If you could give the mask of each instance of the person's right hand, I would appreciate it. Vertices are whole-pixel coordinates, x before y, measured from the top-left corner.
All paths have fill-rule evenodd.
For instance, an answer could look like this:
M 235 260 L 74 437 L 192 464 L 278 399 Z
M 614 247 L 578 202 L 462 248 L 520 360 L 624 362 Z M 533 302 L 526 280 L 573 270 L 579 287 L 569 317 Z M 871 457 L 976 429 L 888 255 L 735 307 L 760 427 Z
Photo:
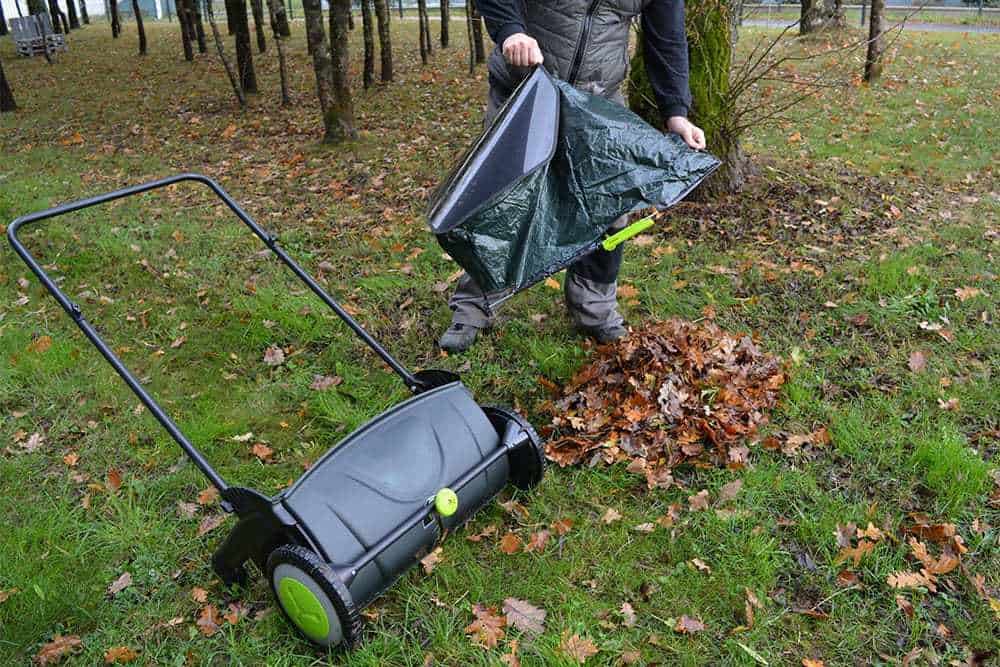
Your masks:
M 524 33 L 514 33 L 505 39 L 502 45 L 502 51 L 505 58 L 510 65 L 526 67 L 543 64 L 543 56 L 536 40 Z

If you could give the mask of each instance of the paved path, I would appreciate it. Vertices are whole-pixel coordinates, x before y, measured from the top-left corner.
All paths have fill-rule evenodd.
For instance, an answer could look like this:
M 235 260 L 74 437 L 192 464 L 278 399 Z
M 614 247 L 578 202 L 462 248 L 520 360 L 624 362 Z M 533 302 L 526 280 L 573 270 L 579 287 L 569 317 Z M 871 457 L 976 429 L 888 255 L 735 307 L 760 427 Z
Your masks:
M 966 25 L 912 22 L 907 21 L 904 26 L 904 30 L 939 32 L 1000 33 L 1000 26 L 980 25 Z M 795 22 L 793 21 L 754 19 L 745 19 L 742 25 L 747 26 L 777 28 L 782 29 Z M 887 22 L 887 27 L 892 27 L 891 23 Z

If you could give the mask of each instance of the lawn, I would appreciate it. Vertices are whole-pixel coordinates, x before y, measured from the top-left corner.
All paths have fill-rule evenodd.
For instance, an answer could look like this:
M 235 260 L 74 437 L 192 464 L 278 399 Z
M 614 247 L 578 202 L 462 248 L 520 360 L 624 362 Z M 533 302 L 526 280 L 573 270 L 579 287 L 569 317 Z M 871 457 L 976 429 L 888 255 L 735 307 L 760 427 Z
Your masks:
M 787 118 L 752 131 L 746 143 L 756 167 L 743 194 L 718 203 L 684 203 L 626 252 L 624 309 L 632 325 L 669 317 L 710 318 L 726 330 L 752 332 L 763 348 L 786 359 L 788 382 L 744 469 L 678 468 L 673 489 L 651 491 L 623 466 L 553 467 L 533 493 L 505 493 L 496 503 L 447 540 L 431 573 L 417 567 L 367 611 L 365 643 L 351 655 L 320 655 L 292 634 L 260 580 L 245 590 L 226 590 L 214 576 L 207 561 L 233 520 L 209 530 L 221 511 L 198 473 L 4 243 L 0 257 L 0 664 L 26 664 L 57 634 L 81 638 L 68 664 L 101 664 L 116 646 L 137 651 L 139 664 L 495 665 L 515 651 L 523 664 L 574 664 L 565 648 L 574 638 L 599 650 L 586 664 L 826 664 L 997 664 L 1000 629 L 1000 339 L 996 328 L 1000 137 L 995 120 L 998 36 L 912 33 L 897 40 L 881 87 L 860 87 L 856 55 L 837 63 L 806 61 L 782 76 L 833 66 L 846 85 L 820 89 Z M 102 23 L 75 33 L 55 65 L 16 59 L 10 40 L 0 40 L 0 52 L 21 111 L 0 116 L 0 223 L 46 206 L 181 171 L 198 171 L 215 178 L 410 367 L 458 370 L 480 400 L 516 405 L 543 427 L 549 384 L 566 382 L 594 351 L 571 333 L 556 291 L 542 284 L 511 302 L 500 325 L 467 356 L 443 357 L 431 344 L 449 320 L 445 299 L 456 269 L 426 230 L 422 216 L 428 194 L 480 128 L 485 70 L 468 75 L 463 30 L 453 29 L 454 46 L 420 67 L 415 24 L 394 22 L 398 81 L 356 95 L 361 137 L 349 146 L 323 147 L 302 24 L 292 26 L 292 108 L 280 109 L 274 48 L 256 59 L 262 92 L 240 113 L 213 53 L 184 62 L 175 23 L 150 25 L 150 56 L 139 60 L 132 24 L 115 43 Z M 231 480 L 276 493 L 347 432 L 406 396 L 397 380 L 261 249 L 257 240 L 195 187 L 180 187 L 40 226 L 24 240 L 189 436 Z M 521 599 L 548 612 L 540 636 L 509 628 L 495 648 L 480 647 L 466 633 L 475 605 L 500 608 L 507 597 Z M 921 570 L 907 537 L 915 534 L 940 555 L 932 536 L 953 528 L 968 551 L 932 585 L 896 588 L 898 573 Z M 546 527 L 554 534 L 544 549 L 505 554 L 500 539 L 511 532 L 525 542 Z M 228 616 L 206 636 L 197 622 L 209 606 Z M 825 430 L 830 437 L 792 448 L 792 437 Z M 688 499 L 704 489 L 712 506 L 694 512 Z M 678 632 L 683 616 L 703 622 L 703 631 Z M 311 388 L 317 375 L 343 379 L 323 391 Z M 282 346 L 285 363 L 265 364 L 265 351 Z M 720 490 L 739 479 L 743 487 L 724 503 Z M 810 40 L 789 49 L 823 51 L 828 45 Z M 740 48 L 768 33 L 747 30 Z

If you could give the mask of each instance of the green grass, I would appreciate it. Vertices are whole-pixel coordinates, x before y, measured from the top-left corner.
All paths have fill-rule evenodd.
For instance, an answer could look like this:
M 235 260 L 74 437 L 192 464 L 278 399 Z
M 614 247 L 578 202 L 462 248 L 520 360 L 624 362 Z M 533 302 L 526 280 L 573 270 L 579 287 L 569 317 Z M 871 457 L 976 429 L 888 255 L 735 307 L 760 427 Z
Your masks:
M 679 488 L 652 492 L 621 467 L 553 468 L 537 491 L 512 494 L 530 513 L 518 520 L 493 504 L 443 544 L 443 562 L 428 576 L 417 567 L 371 608 L 363 647 L 350 655 L 320 655 L 292 635 L 262 582 L 231 592 L 216 580 L 207 561 L 233 520 L 199 538 L 197 524 L 217 506 L 185 518 L 177 502 L 193 503 L 206 483 L 6 246 L 0 259 L 0 591 L 18 590 L 0 604 L 0 664 L 25 664 L 54 634 L 78 634 L 84 643 L 73 664 L 102 664 L 108 648 L 125 645 L 140 650 L 140 664 L 401 665 L 497 665 L 517 630 L 492 651 L 473 646 L 464 633 L 474 603 L 499 606 L 507 596 L 524 599 L 548 611 L 544 635 L 520 638 L 522 664 L 572 664 L 559 647 L 564 632 L 589 637 L 602 649 L 588 664 L 613 664 L 624 651 L 639 650 L 645 662 L 667 664 L 799 665 L 808 656 L 832 665 L 890 663 L 915 649 L 943 664 L 995 649 L 1000 621 L 959 570 L 943 576 L 938 593 L 902 591 L 916 609 L 912 620 L 898 610 L 887 575 L 916 567 L 898 531 L 912 511 L 955 524 L 968 549 L 962 565 L 1000 598 L 999 518 L 993 478 L 1000 463 L 1000 343 L 996 331 L 997 134 L 989 112 L 998 73 L 984 64 L 997 48 L 996 36 L 913 34 L 899 40 L 883 86 L 824 88 L 780 122 L 753 128 L 747 146 L 759 169 L 740 198 L 711 205 L 685 204 L 641 243 L 629 243 L 621 281 L 638 291 L 623 307 L 632 323 L 673 316 L 699 318 L 710 304 L 726 329 L 755 332 L 764 347 L 789 359 L 789 381 L 767 430 L 801 434 L 828 426 L 832 444 L 790 458 L 752 444 L 751 466 L 741 471 L 678 469 Z M 409 366 L 457 369 L 482 402 L 516 404 L 541 427 L 547 391 L 539 380 L 566 381 L 592 352 L 571 332 L 557 291 L 541 285 L 512 300 L 500 323 L 467 357 L 442 357 L 431 344 L 450 318 L 439 284 L 455 271 L 421 222 L 427 193 L 480 128 L 486 73 L 466 74 L 464 32 L 421 69 L 414 25 L 393 23 L 399 81 L 356 94 L 361 139 L 343 147 L 322 147 L 313 81 L 299 24 L 291 43 L 293 108 L 278 108 L 274 49 L 256 57 L 262 92 L 237 112 L 215 56 L 183 62 L 174 24 L 150 25 L 150 56 L 138 60 L 132 30 L 113 43 L 102 23 L 70 35 L 72 49 L 54 64 L 15 59 L 8 39 L 0 47 L 21 111 L 0 118 L 0 222 L 57 203 L 180 171 L 203 170 L 231 193 Z M 344 435 L 406 395 L 394 377 L 204 192 L 184 187 L 41 225 L 23 239 L 178 423 L 228 478 L 275 494 Z M 870 522 L 891 534 L 855 567 L 860 586 L 840 588 L 835 527 Z M 729 513 L 685 512 L 673 530 L 634 531 L 702 488 L 712 493 L 738 477 L 744 484 Z M 502 554 L 495 538 L 464 540 L 490 525 L 523 536 L 567 517 L 574 527 L 540 553 Z M 221 610 L 240 599 L 251 614 L 208 639 L 197 631 L 196 586 Z M 266 465 L 232 437 L 251 431 L 275 451 Z M 688 637 L 672 629 L 681 614 L 702 618 L 707 630 Z M 844 82 L 861 70 L 852 55 L 830 65 Z M 344 382 L 321 393 L 308 388 L 315 374 L 341 376 Z M 38 452 L 20 454 L 20 431 L 45 435 Z M 269 368 L 262 355 L 273 344 L 286 348 L 287 363 Z M 762 601 L 751 629 L 744 618 L 747 588 Z M 106 587 L 126 570 L 134 583 L 112 599 Z M 910 354 L 920 351 L 928 361 L 922 373 L 909 370 Z M 635 607 L 637 623 L 627 627 L 620 611 L 624 601 Z M 105 489 L 109 469 L 122 473 L 118 494 Z M 739 44 L 745 50 L 766 31 L 746 30 Z M 609 506 L 625 517 L 609 526 L 599 520 Z M 824 50 L 823 41 L 789 42 L 789 48 Z M 43 354 L 28 350 L 44 334 L 54 342 Z M 972 286 L 983 293 L 961 301 L 955 290 Z

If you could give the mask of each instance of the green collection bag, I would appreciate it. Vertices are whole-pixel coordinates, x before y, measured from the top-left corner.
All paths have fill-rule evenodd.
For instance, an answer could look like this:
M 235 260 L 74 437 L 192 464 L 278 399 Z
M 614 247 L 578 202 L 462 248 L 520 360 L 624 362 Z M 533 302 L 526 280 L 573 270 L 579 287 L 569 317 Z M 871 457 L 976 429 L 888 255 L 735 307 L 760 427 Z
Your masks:
M 486 131 L 469 149 L 431 199 L 427 219 L 441 246 L 465 269 L 483 291 L 491 307 L 544 278 L 559 271 L 603 244 L 609 249 L 652 223 L 646 220 L 606 239 L 607 227 L 624 214 L 649 207 L 664 209 L 677 203 L 721 164 L 717 157 L 689 148 L 678 136 L 658 131 L 626 108 L 604 98 L 582 92 L 538 67 L 521 83 Z

